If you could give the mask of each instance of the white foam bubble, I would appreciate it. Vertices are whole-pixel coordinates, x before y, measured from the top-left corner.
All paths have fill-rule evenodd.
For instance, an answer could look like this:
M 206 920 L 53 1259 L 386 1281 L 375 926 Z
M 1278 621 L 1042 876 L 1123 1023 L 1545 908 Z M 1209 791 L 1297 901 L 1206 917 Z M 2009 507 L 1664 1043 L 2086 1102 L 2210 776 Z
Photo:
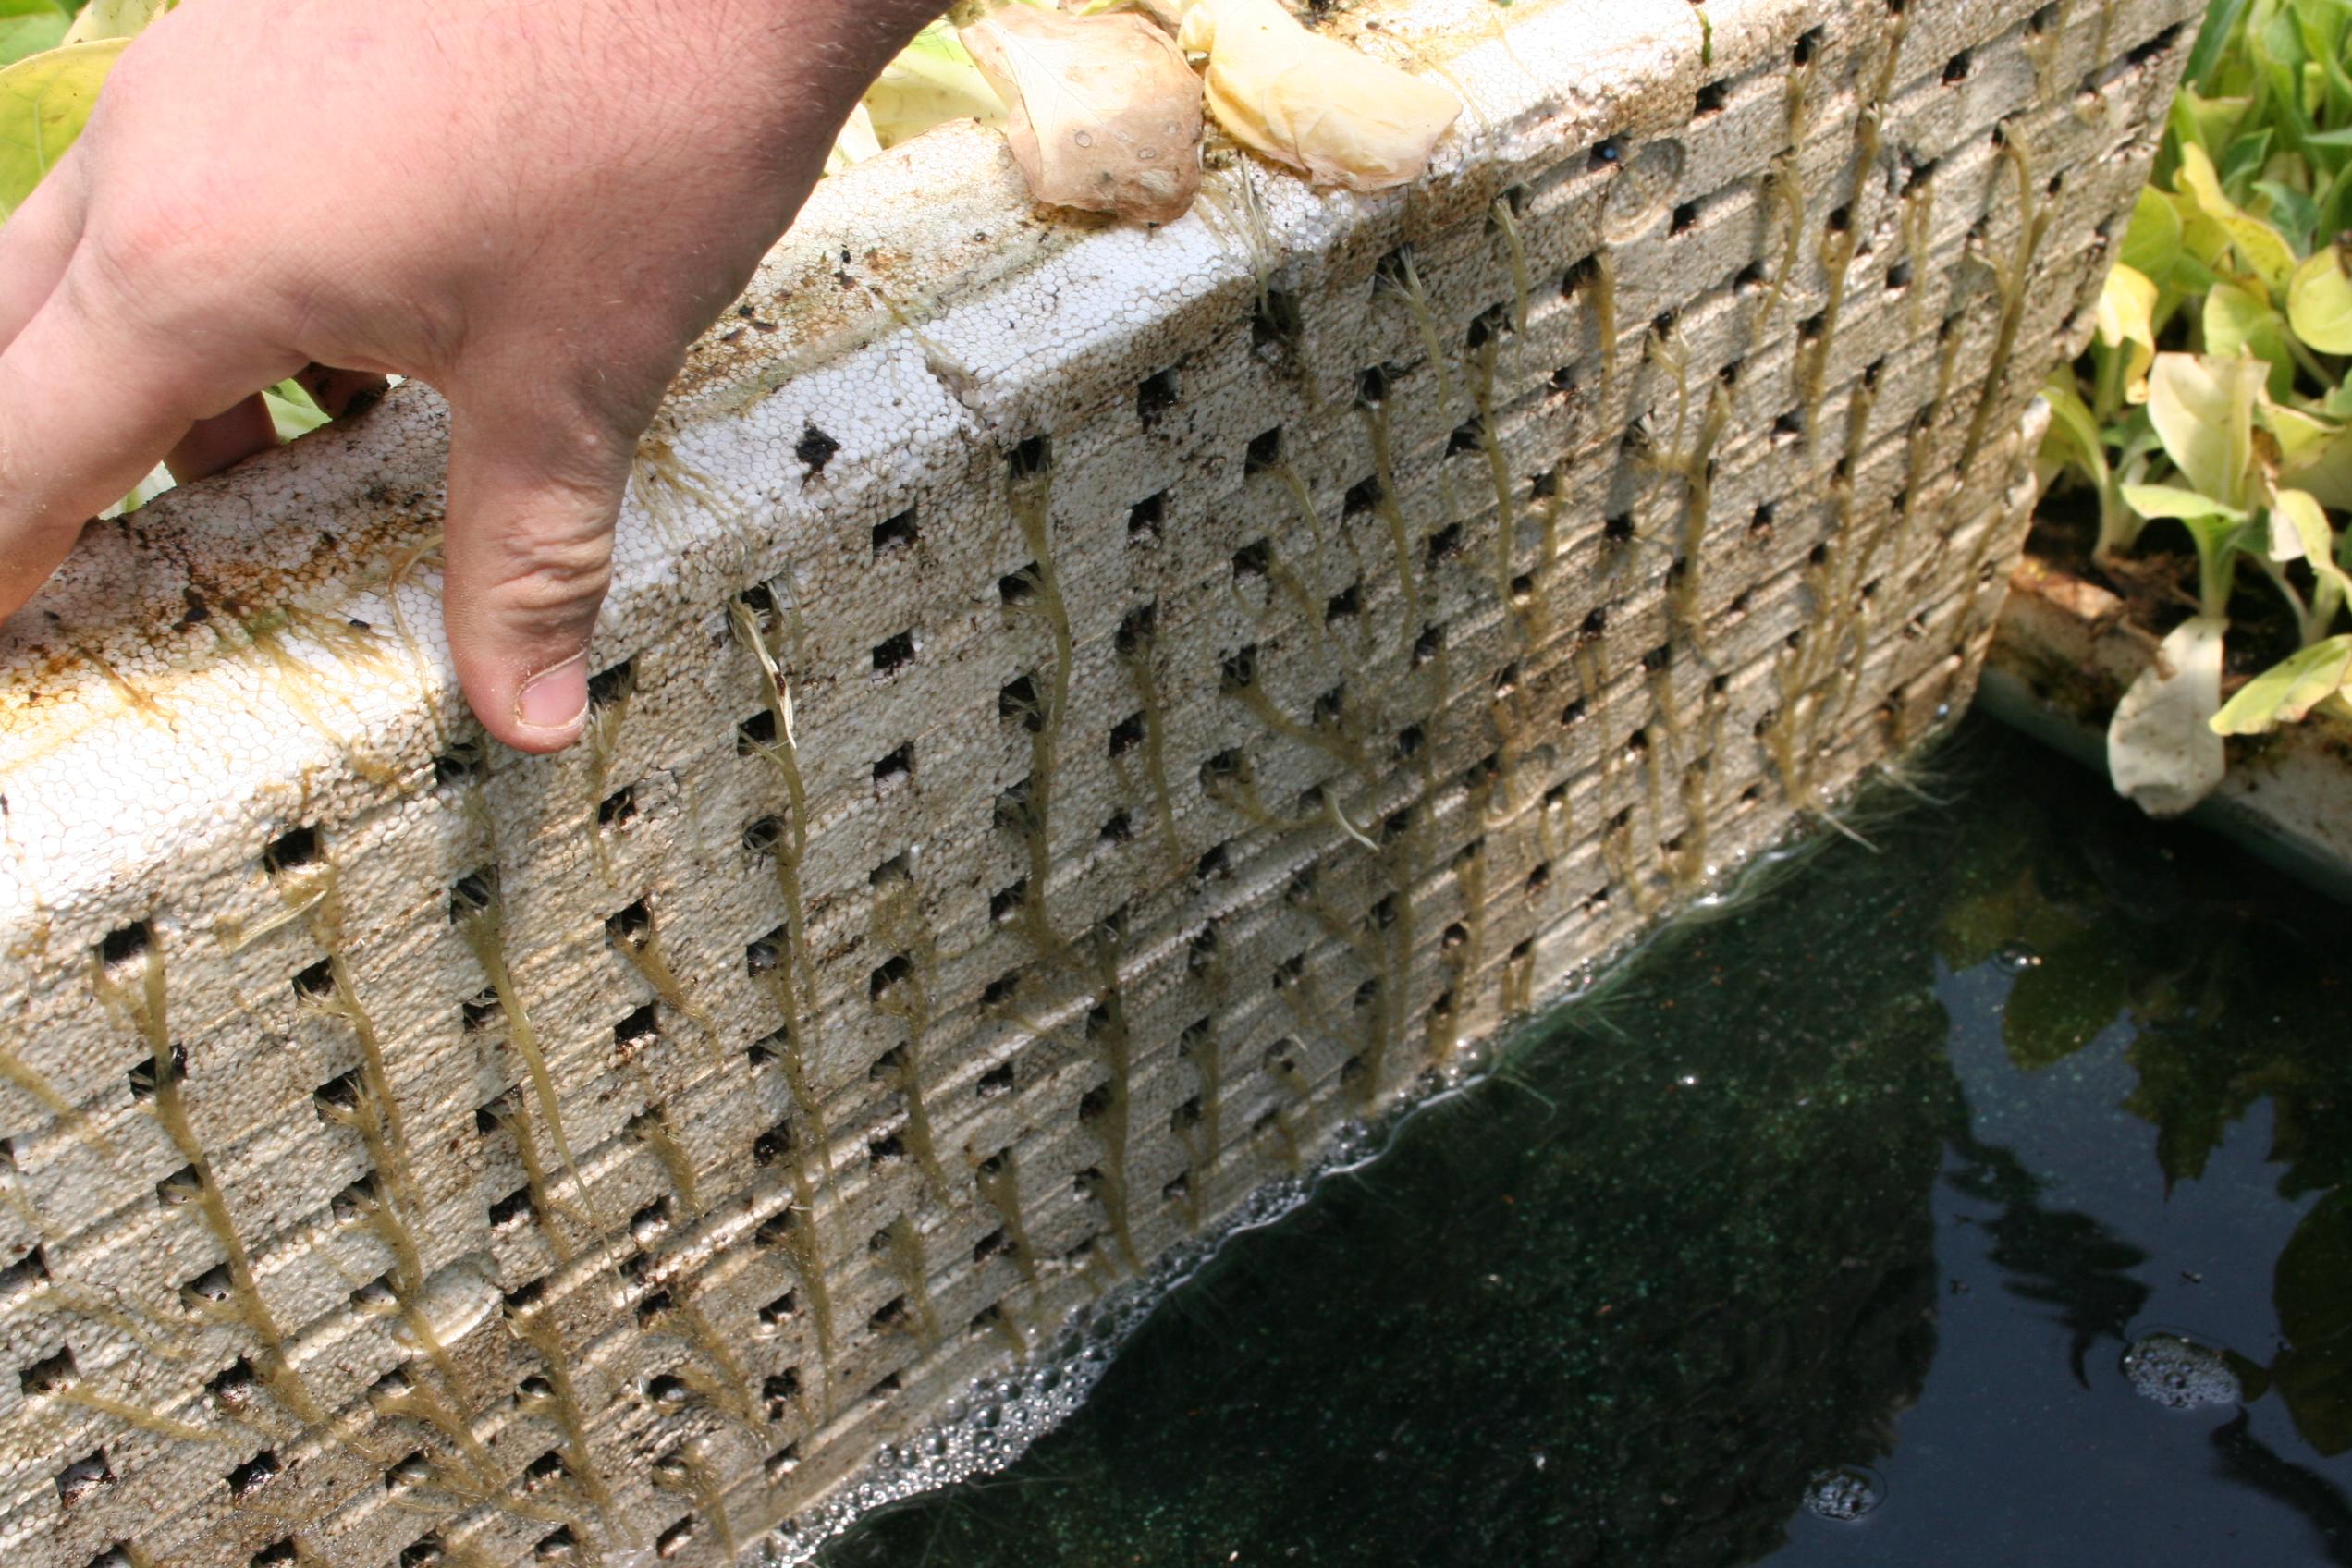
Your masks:
M 1856 1522 L 1874 1511 L 1883 1500 L 1886 1484 L 1877 1473 L 1866 1466 L 1849 1464 L 1819 1471 L 1809 1479 L 1803 1500 L 1807 1510 L 1820 1517 L 1844 1523 Z
M 2238 1403 L 2242 1392 L 2239 1381 L 2223 1352 L 2170 1332 L 2154 1332 L 2134 1342 L 2123 1354 L 2123 1370 L 2137 1393 L 2168 1408 L 2185 1410 Z

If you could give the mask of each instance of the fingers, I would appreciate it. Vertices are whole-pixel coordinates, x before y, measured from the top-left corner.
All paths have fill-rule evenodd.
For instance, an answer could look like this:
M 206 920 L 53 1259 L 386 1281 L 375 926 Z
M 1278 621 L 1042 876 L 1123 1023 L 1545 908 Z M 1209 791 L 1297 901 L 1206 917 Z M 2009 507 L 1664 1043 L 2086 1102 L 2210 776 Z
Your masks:
M 18 609 L 69 551 L 84 521 L 130 490 L 202 414 L 223 407 L 234 395 L 221 393 L 180 347 L 123 325 L 128 312 L 90 308 L 92 293 L 69 273 L 0 355 L 0 619 Z
M 84 206 L 80 167 L 70 151 L 0 227 L 0 350 L 7 347 L 50 298 L 70 262 L 81 232 Z
M 263 397 L 254 393 L 223 414 L 197 421 L 173 447 L 165 461 L 175 480 L 185 484 L 218 472 L 242 459 L 277 445 L 276 428 Z
M 539 753 L 562 750 L 577 738 L 587 712 L 590 636 L 609 580 L 612 529 L 628 483 L 634 443 L 591 416 L 559 410 L 542 384 L 492 396 L 453 394 L 445 616 L 459 681 L 476 715 L 492 736 L 520 750 Z

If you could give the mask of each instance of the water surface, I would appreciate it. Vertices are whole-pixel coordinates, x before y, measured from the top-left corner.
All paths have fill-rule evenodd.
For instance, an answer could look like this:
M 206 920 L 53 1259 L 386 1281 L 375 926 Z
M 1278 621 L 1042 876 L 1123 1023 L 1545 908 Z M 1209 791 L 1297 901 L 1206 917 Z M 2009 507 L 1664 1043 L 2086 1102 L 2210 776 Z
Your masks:
M 826 1552 L 829 1568 L 1113 1568 L 1116 1564 L 1718 1565 L 2352 1564 L 2352 1061 L 2347 916 L 2190 830 L 2149 825 L 2090 778 L 1989 728 L 1970 728 L 1938 755 L 1930 806 L 1881 793 L 1856 814 L 1872 848 L 1835 840 L 1720 920 L 1684 925 L 1524 1035 L 1493 1080 L 1414 1117 L 1380 1160 L 1337 1179 L 1280 1223 L 1243 1236 L 1152 1315 L 1079 1414 L 1011 1468 L 876 1516 Z

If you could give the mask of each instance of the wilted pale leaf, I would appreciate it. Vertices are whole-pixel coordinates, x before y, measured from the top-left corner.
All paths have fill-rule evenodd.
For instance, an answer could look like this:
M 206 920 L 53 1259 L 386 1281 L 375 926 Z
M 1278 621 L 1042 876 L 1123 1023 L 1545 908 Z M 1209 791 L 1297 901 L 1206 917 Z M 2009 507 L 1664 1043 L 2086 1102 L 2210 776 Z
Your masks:
M 2220 687 L 2226 621 L 2200 615 L 2184 622 L 2162 641 L 2153 663 L 2139 674 L 2117 704 L 2109 727 L 2107 751 L 2111 778 L 2117 792 L 2136 802 L 2152 817 L 2176 816 L 2196 805 L 2223 779 L 2225 764 L 2224 743 L 2209 723 L 2221 707 Z
M 2334 244 L 2308 257 L 2297 269 L 2287 292 L 2287 312 L 2296 336 L 2310 348 L 2331 354 L 2352 354 L 2352 251 Z
M 2322 641 L 2299 651 L 2257 676 L 2236 693 L 2209 722 L 2214 733 L 2224 736 L 2265 732 L 2281 723 L 2301 720 L 2313 707 L 2343 688 L 2348 669 L 2352 671 L 2352 633 Z
M 936 22 L 919 32 L 908 47 L 888 64 L 864 99 L 881 146 L 889 148 L 936 125 L 964 118 L 997 124 L 1005 120 L 1005 107 L 951 28 Z
M 12 214 L 71 144 L 86 122 L 106 76 L 128 41 L 113 40 L 100 43 L 74 44 L 44 52 L 0 69 L 0 220 Z
M 2263 391 L 2268 366 L 2252 359 L 2228 360 L 2178 353 L 2157 354 L 2150 376 L 2149 412 L 2162 446 L 2193 489 L 2229 507 L 2243 508 L 2253 459 L 2252 424 L 2255 407 Z
M 1187 211 L 1199 186 L 1203 115 L 1199 83 L 1175 44 L 1155 25 L 1133 14 L 1070 18 L 1013 6 L 962 31 L 974 61 L 1011 109 L 1006 129 L 1014 153 L 1037 201 L 1157 223 L 1171 222 Z
M 2156 284 L 2138 269 L 2126 263 L 2113 267 L 2103 287 L 2096 315 L 2098 337 L 2111 349 L 2130 345 L 2125 364 L 2125 398 L 2134 404 L 2147 400 L 2146 374 L 2154 357 L 2156 334 L 2151 319 L 2160 295 Z
M 178 0 L 89 0 L 68 34 L 68 42 L 80 43 L 133 37 L 162 13 L 171 8 Z
M 1314 181 L 1369 191 L 1402 185 L 1423 173 L 1437 141 L 1459 116 L 1462 105 L 1451 92 L 1308 30 L 1276 0 L 1193 0 L 1183 18 L 1179 39 L 1186 52 L 1207 55 L 1206 89 L 1209 111 L 1229 136 L 1261 153 L 1305 172 Z

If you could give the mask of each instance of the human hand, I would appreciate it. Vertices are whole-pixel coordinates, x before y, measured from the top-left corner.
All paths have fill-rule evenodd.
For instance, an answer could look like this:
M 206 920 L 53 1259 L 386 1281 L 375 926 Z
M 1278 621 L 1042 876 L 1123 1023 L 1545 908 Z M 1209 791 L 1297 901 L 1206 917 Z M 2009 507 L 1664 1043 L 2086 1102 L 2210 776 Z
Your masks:
M 641 436 L 694 337 L 740 293 L 813 186 L 841 120 L 876 72 L 937 8 L 937 0 L 184 0 L 125 52 L 80 139 L 0 232 L 0 619 L 18 609 L 71 549 L 86 519 L 129 490 L 168 453 L 182 475 L 218 468 L 269 442 L 251 395 L 312 366 L 332 403 L 394 372 L 434 384 L 451 406 L 444 615 L 462 690 L 490 734 L 526 752 L 555 752 L 577 738 L 587 704 L 588 643 L 609 575 L 611 532 Z

